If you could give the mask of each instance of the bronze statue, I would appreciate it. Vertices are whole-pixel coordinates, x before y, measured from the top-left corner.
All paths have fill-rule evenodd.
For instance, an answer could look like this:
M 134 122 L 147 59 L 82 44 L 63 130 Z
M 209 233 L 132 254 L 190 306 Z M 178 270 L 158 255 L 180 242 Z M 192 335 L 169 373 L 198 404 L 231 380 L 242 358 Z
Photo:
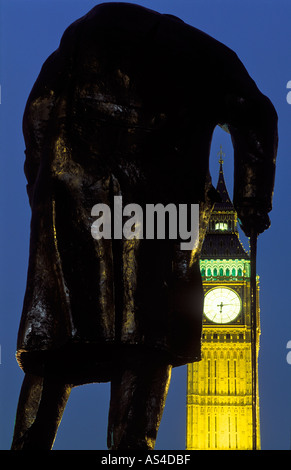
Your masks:
M 66 29 L 59 47 L 45 62 L 29 97 L 24 114 L 23 127 L 26 146 L 25 173 L 28 181 L 27 190 L 32 211 L 30 251 L 27 285 L 17 343 L 17 360 L 25 375 L 18 406 L 12 449 L 51 449 L 71 388 L 85 383 L 111 381 L 111 397 L 108 430 L 108 448 L 113 449 L 153 449 L 168 390 L 172 368 L 200 359 L 203 292 L 199 267 L 199 254 L 212 207 L 218 196 L 211 183 L 208 165 L 212 134 L 216 125 L 221 125 L 231 134 L 235 158 L 234 203 L 246 235 L 254 228 L 258 234 L 270 226 L 268 213 L 271 209 L 277 147 L 277 115 L 270 101 L 259 90 L 234 52 L 206 34 L 170 15 L 164 15 L 133 4 L 108 3 L 99 5 Z M 179 239 L 93 239 L 91 229 L 94 218 L 90 213 L 94 204 L 102 202 L 112 207 L 114 198 L 121 195 L 125 204 L 200 204 L 200 235 L 198 247 L 194 251 L 180 250 Z

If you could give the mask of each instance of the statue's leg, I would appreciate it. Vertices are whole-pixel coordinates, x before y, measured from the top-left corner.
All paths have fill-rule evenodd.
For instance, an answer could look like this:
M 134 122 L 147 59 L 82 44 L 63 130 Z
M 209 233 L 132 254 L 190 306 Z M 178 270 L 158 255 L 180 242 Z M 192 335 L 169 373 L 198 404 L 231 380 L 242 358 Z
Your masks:
M 144 361 L 138 362 L 133 366 L 129 366 L 123 365 L 116 374 L 111 383 L 111 396 L 109 416 L 107 444 L 109 449 L 115 450 L 128 449 L 154 449 L 156 438 L 163 412 L 170 382 L 171 372 L 172 367 L 168 364 L 158 361 L 157 358 L 152 357 Z
M 13 440 L 11 450 L 51 450 L 61 420 L 72 386 L 50 378 L 43 378 L 29 374 L 26 374 L 23 382 L 18 404 Z
M 11 450 L 21 450 L 23 444 L 23 440 L 36 418 L 37 413 L 41 397 L 43 385 L 43 378 L 36 375 L 26 374 L 23 381 L 19 398 L 14 429 L 13 440 Z

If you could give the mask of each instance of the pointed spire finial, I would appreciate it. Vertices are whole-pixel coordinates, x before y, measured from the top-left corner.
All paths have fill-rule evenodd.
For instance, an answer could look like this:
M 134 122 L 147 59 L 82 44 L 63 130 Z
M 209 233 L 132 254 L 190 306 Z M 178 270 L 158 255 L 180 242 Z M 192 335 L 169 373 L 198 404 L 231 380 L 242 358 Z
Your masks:
M 220 157 L 219 162 L 221 165 L 225 162 L 224 161 L 222 157 L 225 157 L 225 154 L 222 150 L 222 145 L 220 145 L 220 150 L 217 155 Z

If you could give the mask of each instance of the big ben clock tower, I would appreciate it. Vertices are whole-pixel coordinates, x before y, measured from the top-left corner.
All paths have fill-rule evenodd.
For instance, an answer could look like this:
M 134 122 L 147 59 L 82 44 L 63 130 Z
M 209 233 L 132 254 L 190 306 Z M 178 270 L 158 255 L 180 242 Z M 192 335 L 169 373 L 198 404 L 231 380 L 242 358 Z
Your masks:
M 253 363 L 252 356 L 257 358 L 259 345 L 258 340 L 259 334 L 252 336 L 250 269 L 250 257 L 240 241 L 237 229 L 237 216 L 225 185 L 223 170 L 222 150 L 220 152 L 220 168 L 217 189 L 221 197 L 221 202 L 215 204 L 211 217 L 202 250 L 200 264 L 205 296 L 204 306 L 202 350 L 202 361 L 188 365 L 187 384 L 187 415 L 186 446 L 187 450 L 243 450 L 260 448 L 259 421 L 258 386 L 253 377 L 257 377 L 257 360 Z M 256 317 L 257 333 L 259 333 L 258 280 L 257 281 L 257 306 Z M 254 375 L 252 367 L 256 367 Z

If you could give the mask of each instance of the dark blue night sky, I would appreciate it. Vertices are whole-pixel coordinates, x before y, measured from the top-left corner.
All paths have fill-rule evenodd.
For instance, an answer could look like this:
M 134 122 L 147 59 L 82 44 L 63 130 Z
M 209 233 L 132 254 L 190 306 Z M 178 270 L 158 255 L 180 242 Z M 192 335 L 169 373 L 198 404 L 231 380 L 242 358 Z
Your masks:
M 291 78 L 291 4 L 289 0 L 169 0 L 142 1 L 135 2 L 163 13 L 173 14 L 214 37 L 235 51 L 262 92 L 271 99 L 279 116 L 279 145 L 274 205 L 271 215 L 272 227 L 259 237 L 257 270 L 260 277 L 261 331 L 261 343 L 259 359 L 259 378 L 262 449 L 289 450 L 291 439 L 291 368 L 286 359 L 288 351 L 286 346 L 291 337 L 290 274 L 291 270 L 290 241 L 291 122 L 291 106 L 287 101 L 287 83 Z M 17 403 L 23 375 L 15 360 L 16 341 L 25 287 L 28 258 L 30 211 L 26 194 L 26 183 L 23 171 L 24 145 L 22 134 L 22 116 L 28 95 L 44 61 L 57 47 L 66 27 L 98 3 L 90 0 L 1 0 L 0 4 L 1 78 L 1 124 L 0 128 L 1 168 L 0 200 L 1 208 L 1 285 L 0 336 L 1 354 L 0 377 L 0 449 L 10 449 Z M 73 389 L 53 449 L 106 449 L 106 433 L 109 398 L 109 384 L 93 384 Z M 185 449 L 186 383 L 186 366 L 174 370 L 169 394 L 155 449 Z M 233 151 L 229 135 L 217 128 L 214 135 L 211 151 L 211 172 L 214 185 L 217 181 L 219 168 L 217 155 L 221 144 L 225 155 L 224 171 L 228 192 L 232 194 Z M 216 92 L 216 78 L 220 72 L 219 68 L 213 73 L 211 94 Z M 248 241 L 241 235 L 244 245 L 248 249 Z

